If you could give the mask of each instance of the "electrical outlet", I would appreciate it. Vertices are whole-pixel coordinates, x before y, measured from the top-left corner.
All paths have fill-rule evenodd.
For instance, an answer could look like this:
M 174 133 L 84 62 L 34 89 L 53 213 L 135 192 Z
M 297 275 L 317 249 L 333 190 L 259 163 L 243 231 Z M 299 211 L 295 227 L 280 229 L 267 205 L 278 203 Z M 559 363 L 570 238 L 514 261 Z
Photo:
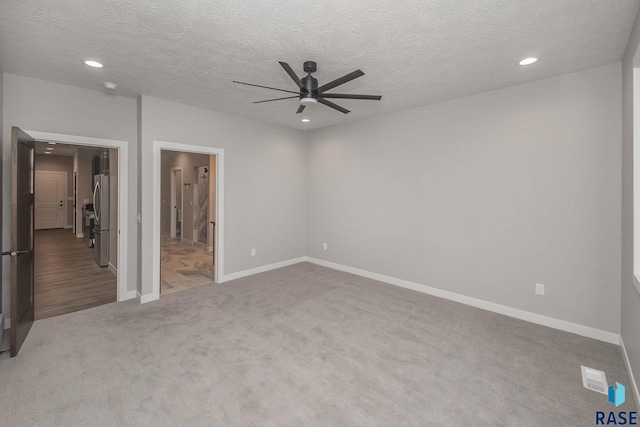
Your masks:
M 251 256 L 255 256 L 256 254 L 256 250 L 257 249 L 253 248 L 251 250 Z
M 327 243 L 323 243 L 323 249 L 326 250 L 328 249 L 328 247 Z
M 536 283 L 535 288 L 535 293 L 538 295 L 544 296 L 545 292 L 545 285 Z

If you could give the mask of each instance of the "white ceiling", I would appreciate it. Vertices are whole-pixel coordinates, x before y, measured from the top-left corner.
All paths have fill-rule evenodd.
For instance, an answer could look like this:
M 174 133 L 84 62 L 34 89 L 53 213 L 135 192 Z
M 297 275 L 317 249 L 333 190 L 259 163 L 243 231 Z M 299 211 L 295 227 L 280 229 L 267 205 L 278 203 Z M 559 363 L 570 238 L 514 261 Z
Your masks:
M 292 0 L 275 2 L 263 0 L 1 0 L 0 5 L 0 67 L 8 72 L 102 91 L 103 81 L 118 83 L 117 94 L 127 96 L 148 95 L 301 129 L 312 129 L 468 95 L 619 61 L 623 54 L 640 2 L 633 0 L 431 0 L 427 1 L 371 0 Z M 287 61 L 301 77 L 304 60 L 315 60 L 319 70 L 314 75 L 321 84 L 361 68 L 366 75 L 333 90 L 342 93 L 381 94 L 383 101 L 334 101 L 352 111 L 347 116 L 321 105 L 306 108 L 305 114 L 312 122 L 302 124 L 295 99 L 255 105 L 250 102 L 285 96 L 285 93 L 232 84 L 236 80 L 293 90 L 297 88 L 277 62 Z M 517 66 L 519 59 L 537 55 L 541 61 L 530 67 Z M 93 58 L 105 64 L 104 70 L 90 69 L 81 62 Z

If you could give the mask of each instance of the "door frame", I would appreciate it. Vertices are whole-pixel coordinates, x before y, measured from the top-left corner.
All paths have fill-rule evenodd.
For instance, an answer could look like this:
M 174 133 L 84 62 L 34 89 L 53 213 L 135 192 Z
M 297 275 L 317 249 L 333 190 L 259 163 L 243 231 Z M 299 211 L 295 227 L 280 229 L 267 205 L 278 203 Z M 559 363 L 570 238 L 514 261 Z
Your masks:
M 129 216 L 129 206 L 128 202 L 129 190 L 128 176 L 129 166 L 129 141 L 115 140 L 72 135 L 59 134 L 39 131 L 23 130 L 37 141 L 69 144 L 79 146 L 109 148 L 118 149 L 118 234 L 117 239 L 118 245 L 117 264 L 117 302 L 136 298 L 136 290 L 128 290 L 128 250 L 130 237 L 128 220 Z
M 141 297 L 141 302 L 146 303 L 160 298 L 161 262 L 160 250 L 161 246 L 160 238 L 161 228 L 160 220 L 161 198 L 161 154 L 162 150 L 210 155 L 215 155 L 216 163 L 216 218 L 217 216 L 215 239 L 215 247 L 219 249 L 214 252 L 214 283 L 220 283 L 224 281 L 224 155 L 224 149 L 205 146 L 193 145 L 153 140 L 152 172 L 153 184 L 151 217 L 152 225 L 152 293 Z
M 61 171 L 55 171 L 39 170 L 35 169 L 35 179 L 37 180 L 38 174 L 45 173 L 50 174 L 63 175 L 64 179 L 64 186 L 63 209 L 63 223 L 62 228 L 66 229 L 68 224 L 67 223 L 68 219 L 67 210 L 68 204 L 67 206 L 68 200 L 68 181 L 67 172 Z M 35 218 L 35 201 L 34 204 L 34 228 L 36 223 Z M 37 160 L 34 161 L 37 167 Z M 35 230 L 39 230 L 36 227 Z M 35 187 L 35 181 L 34 184 Z
M 176 224 L 177 226 L 177 217 L 176 212 L 174 208 L 177 205 L 175 188 L 176 184 L 175 180 L 176 180 L 175 174 L 176 170 L 181 172 L 181 186 L 184 182 L 184 179 L 182 167 L 172 167 L 170 170 L 170 202 L 172 207 L 170 217 L 170 238 L 177 238 Z M 184 215 L 183 211 L 184 205 L 184 188 L 181 192 L 180 207 L 180 211 L 182 212 L 181 231 L 181 240 L 184 234 Z

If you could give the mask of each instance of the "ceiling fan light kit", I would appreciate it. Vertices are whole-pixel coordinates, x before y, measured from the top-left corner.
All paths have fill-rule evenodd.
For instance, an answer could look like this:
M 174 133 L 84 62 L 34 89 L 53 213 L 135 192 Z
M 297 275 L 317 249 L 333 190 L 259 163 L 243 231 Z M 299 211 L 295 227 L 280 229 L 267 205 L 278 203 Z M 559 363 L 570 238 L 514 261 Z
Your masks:
M 359 77 L 365 75 L 361 70 L 357 70 L 344 76 L 323 85 L 319 86 L 317 80 L 311 74 L 317 70 L 317 64 L 313 61 L 306 61 L 303 65 L 303 69 L 308 75 L 300 79 L 290 66 L 284 62 L 279 62 L 285 71 L 297 85 L 299 92 L 237 81 L 232 81 L 235 83 L 291 93 L 297 95 L 254 102 L 259 103 L 269 102 L 288 99 L 299 98 L 300 105 L 296 113 L 298 114 L 302 113 L 307 105 L 320 103 L 341 112 L 345 114 L 349 113 L 350 111 L 332 102 L 327 100 L 327 98 L 340 99 L 381 100 L 381 96 L 377 95 L 365 95 L 345 94 L 325 93 L 325 92 Z

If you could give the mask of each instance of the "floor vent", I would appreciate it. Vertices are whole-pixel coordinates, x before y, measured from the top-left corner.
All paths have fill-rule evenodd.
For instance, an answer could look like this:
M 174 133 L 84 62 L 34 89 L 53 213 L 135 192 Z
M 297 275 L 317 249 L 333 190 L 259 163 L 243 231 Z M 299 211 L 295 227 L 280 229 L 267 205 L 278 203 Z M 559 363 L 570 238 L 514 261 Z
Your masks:
M 604 394 L 608 394 L 608 387 L 605 373 L 602 371 L 587 367 L 581 366 L 583 386 L 588 389 Z

